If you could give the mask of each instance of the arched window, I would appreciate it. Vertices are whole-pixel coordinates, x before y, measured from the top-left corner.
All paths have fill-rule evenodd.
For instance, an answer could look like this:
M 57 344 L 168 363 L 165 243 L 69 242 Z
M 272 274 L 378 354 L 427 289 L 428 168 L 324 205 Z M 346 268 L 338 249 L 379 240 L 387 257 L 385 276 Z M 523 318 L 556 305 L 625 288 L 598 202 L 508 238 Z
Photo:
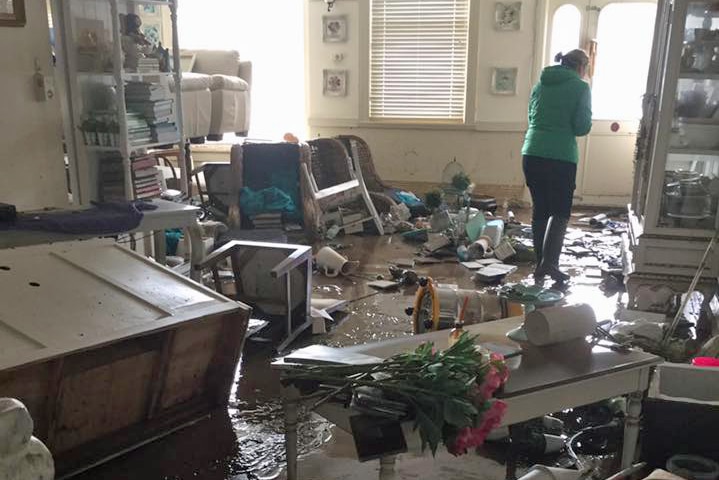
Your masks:
M 579 48 L 580 42 L 581 23 L 582 17 L 580 11 L 575 5 L 569 4 L 564 4 L 556 10 L 552 19 L 550 49 L 548 53 L 550 64 L 553 60 L 555 55 L 560 52 L 565 53 L 574 49 Z

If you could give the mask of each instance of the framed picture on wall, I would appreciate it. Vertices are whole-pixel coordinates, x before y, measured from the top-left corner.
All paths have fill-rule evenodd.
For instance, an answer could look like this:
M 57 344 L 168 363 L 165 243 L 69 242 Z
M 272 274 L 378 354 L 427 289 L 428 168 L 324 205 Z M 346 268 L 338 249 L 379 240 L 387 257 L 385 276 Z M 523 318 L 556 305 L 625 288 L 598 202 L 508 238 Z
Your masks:
M 154 16 L 158 14 L 158 8 L 160 8 L 156 5 L 150 5 L 144 4 L 146 5 L 141 5 L 141 13 L 145 16 Z
M 491 93 L 498 95 L 516 95 L 517 91 L 517 82 L 518 68 L 515 67 L 511 68 L 494 68 L 492 72 L 491 85 Z
M 21 27 L 26 24 L 26 18 L 24 0 L 0 0 L 0 26 Z
M 348 38 L 347 31 L 347 16 L 343 15 L 325 15 L 323 18 L 323 42 L 327 43 L 340 42 L 346 42 Z
M 142 24 L 142 31 L 146 38 L 154 45 L 158 45 L 161 40 L 161 26 L 158 24 Z
M 522 2 L 516 2 L 508 3 L 498 2 L 495 6 L 495 29 L 498 30 L 510 31 L 515 30 L 520 30 L 521 24 L 521 12 Z
M 347 70 L 335 70 L 325 69 L 323 72 L 323 93 L 325 96 L 342 97 L 347 95 Z

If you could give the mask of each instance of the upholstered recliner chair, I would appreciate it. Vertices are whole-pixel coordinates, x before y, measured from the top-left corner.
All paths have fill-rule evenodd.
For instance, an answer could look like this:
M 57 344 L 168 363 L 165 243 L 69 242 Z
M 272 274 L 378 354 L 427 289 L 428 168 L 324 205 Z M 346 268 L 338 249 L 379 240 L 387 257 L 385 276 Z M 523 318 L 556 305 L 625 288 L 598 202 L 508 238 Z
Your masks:
M 183 50 L 182 54 L 196 54 L 192 70 L 188 77 L 198 77 L 204 75 L 209 76 L 209 87 L 211 98 L 211 110 L 209 132 L 207 136 L 209 140 L 218 140 L 226 133 L 233 132 L 240 136 L 246 136 L 250 125 L 250 95 L 252 76 L 252 64 L 248 61 L 241 61 L 239 52 L 232 50 Z M 183 105 L 183 118 L 192 117 L 193 113 L 188 111 Z M 185 84 L 183 80 L 183 96 L 185 91 Z

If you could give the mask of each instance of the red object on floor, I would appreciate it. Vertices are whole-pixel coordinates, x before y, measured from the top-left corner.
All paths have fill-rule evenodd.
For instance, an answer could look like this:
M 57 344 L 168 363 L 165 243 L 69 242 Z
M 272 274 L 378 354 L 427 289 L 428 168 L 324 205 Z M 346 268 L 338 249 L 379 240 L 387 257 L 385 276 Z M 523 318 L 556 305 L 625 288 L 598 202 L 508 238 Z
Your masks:
M 711 367 L 719 367 L 719 358 L 709 357 L 697 357 L 692 360 L 692 365 L 696 366 Z

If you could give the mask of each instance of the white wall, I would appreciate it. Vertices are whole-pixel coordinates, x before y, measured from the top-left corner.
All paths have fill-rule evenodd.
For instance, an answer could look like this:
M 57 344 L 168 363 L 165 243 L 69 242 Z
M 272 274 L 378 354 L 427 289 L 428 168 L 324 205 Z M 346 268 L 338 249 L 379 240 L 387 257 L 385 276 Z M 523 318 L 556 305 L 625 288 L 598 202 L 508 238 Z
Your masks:
M 386 180 L 406 182 L 440 182 L 443 167 L 455 157 L 461 162 L 474 181 L 480 185 L 495 185 L 513 193 L 507 196 L 521 197 L 523 193 L 523 177 L 521 169 L 521 146 L 526 125 L 526 108 L 531 88 L 535 45 L 535 1 L 523 0 L 521 31 L 498 31 L 493 28 L 495 2 L 485 1 L 475 2 L 479 29 L 473 33 L 476 37 L 476 47 L 470 51 L 470 64 L 476 77 L 472 91 L 477 109 L 467 113 L 468 126 L 403 128 L 369 125 L 363 118 L 366 102 L 362 97 L 362 58 L 369 54 L 366 39 L 368 25 L 366 0 L 338 0 L 331 14 L 346 14 L 349 20 L 349 42 L 336 44 L 322 42 L 322 16 L 327 14 L 324 1 L 308 0 L 306 17 L 308 58 L 307 65 L 308 114 L 311 136 L 325 136 L 343 133 L 353 133 L 365 139 L 370 147 L 380 175 Z M 517 96 L 496 96 L 489 91 L 492 67 L 519 67 Z M 349 70 L 347 97 L 324 97 L 322 93 L 322 69 L 339 68 Z M 332 59 L 338 52 L 346 57 L 341 63 Z
M 27 20 L 26 27 L 0 27 L 0 202 L 15 204 L 21 210 L 34 209 L 51 206 L 57 207 L 68 206 L 62 146 L 62 122 L 58 97 L 45 102 L 35 100 L 32 77 L 35 72 L 35 60 L 38 59 L 44 74 L 53 75 L 45 1 L 25 0 Z

